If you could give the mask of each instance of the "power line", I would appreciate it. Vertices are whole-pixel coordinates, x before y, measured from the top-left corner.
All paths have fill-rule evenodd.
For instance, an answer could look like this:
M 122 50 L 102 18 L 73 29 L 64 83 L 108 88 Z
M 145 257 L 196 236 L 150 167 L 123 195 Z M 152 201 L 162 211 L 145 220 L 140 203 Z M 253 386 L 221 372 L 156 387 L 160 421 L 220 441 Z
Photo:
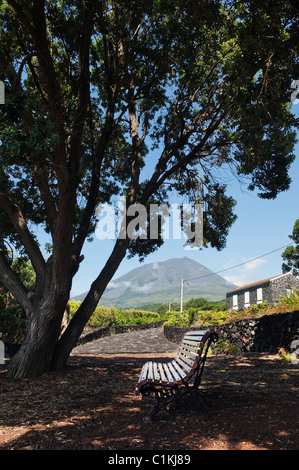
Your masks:
M 265 256 L 269 255 L 293 244 L 294 243 L 290 243 L 281 247 L 259 256 L 250 260 L 244 262 L 225 269 L 205 275 L 196 277 L 195 278 L 185 279 L 182 281 L 184 282 L 211 276 L 223 272 L 227 271 L 246 264 L 258 259 L 262 258 Z

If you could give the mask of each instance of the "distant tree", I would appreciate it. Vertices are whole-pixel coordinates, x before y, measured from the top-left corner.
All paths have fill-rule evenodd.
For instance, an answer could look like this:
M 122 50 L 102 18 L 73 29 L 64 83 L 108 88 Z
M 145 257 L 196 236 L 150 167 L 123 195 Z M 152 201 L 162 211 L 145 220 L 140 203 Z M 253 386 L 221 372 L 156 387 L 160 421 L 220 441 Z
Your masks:
M 288 236 L 295 244 L 295 246 L 288 246 L 281 255 L 284 261 L 282 265 L 282 269 L 283 273 L 290 272 L 295 276 L 299 276 L 299 219 L 297 219 L 294 225 L 292 235 Z
M 147 205 L 152 201 L 166 202 L 166 196 L 172 191 L 204 205 L 204 244 L 220 249 L 224 247 L 229 229 L 236 218 L 234 211 L 235 201 L 226 194 L 225 175 L 246 177 L 251 191 L 257 188 L 259 197 L 272 198 L 289 187 L 288 170 L 294 158 L 295 130 L 298 124 L 290 109 L 291 81 L 298 76 L 298 21 L 295 3 L 288 1 L 277 1 L 149 0 L 0 0 L 0 80 L 5 81 L 6 101 L 0 108 L 0 214 L 1 220 L 0 281 L 18 300 L 27 314 L 27 335 L 22 347 L 9 363 L 9 375 L 15 378 L 35 377 L 50 369 L 58 370 L 64 366 L 85 325 L 95 309 L 104 291 L 126 254 L 144 256 L 159 247 L 163 241 L 132 240 L 127 236 L 117 239 L 106 263 L 62 335 L 61 323 L 69 298 L 73 278 L 83 259 L 84 243 L 95 230 L 97 204 L 110 201 L 118 194 L 125 195 L 126 208 L 135 203 Z M 28 289 L 9 265 L 6 249 L 10 243 L 30 260 L 36 275 L 34 292 L 28 295 Z M 39 244 L 37 228 L 46 230 L 52 240 L 48 258 Z
M 210 305 L 209 301 L 207 299 L 203 298 L 192 298 L 185 303 L 184 307 L 189 308 L 202 308 L 209 307 Z

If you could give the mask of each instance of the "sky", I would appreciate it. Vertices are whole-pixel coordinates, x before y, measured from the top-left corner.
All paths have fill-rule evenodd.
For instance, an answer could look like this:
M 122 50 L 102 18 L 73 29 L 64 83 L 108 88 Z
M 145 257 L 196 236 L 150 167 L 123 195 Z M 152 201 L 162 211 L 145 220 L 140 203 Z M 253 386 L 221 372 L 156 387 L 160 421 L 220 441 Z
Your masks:
M 186 256 L 204 265 L 213 271 L 218 273 L 227 280 L 238 286 L 268 278 L 282 273 L 282 257 L 283 247 L 291 242 L 289 236 L 292 232 L 294 224 L 299 215 L 298 203 L 299 199 L 299 186 L 298 182 L 299 170 L 299 142 L 295 148 L 296 158 L 290 169 L 290 174 L 292 181 L 289 190 L 279 194 L 275 200 L 264 200 L 258 197 L 255 193 L 248 190 L 233 178 L 228 182 L 227 193 L 237 201 L 235 212 L 238 218 L 230 229 L 227 239 L 226 247 L 220 251 L 210 247 L 199 250 L 185 250 L 184 245 L 185 240 L 182 234 L 181 240 L 165 240 L 164 245 L 157 251 L 146 258 L 144 264 L 162 261 L 172 258 L 182 258 Z M 78 272 L 75 276 L 71 293 L 72 297 L 86 292 L 104 265 L 113 247 L 114 240 L 100 240 L 95 236 L 93 242 L 85 244 L 82 252 L 85 257 Z M 116 272 L 115 279 L 140 266 L 139 259 L 136 257 L 130 260 L 125 258 Z M 293 104 L 293 110 L 299 118 L 299 104 Z

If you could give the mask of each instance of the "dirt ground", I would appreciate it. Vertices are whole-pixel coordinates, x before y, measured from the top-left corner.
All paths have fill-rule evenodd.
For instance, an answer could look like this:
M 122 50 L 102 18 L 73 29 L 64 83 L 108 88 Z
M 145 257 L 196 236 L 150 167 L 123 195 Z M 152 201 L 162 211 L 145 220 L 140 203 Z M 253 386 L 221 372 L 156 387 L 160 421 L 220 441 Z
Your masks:
M 299 366 L 286 362 L 277 355 L 251 353 L 240 356 L 225 355 L 208 357 L 202 381 L 202 398 L 213 418 L 213 422 L 205 422 L 203 413 L 192 406 L 171 406 L 159 413 L 152 424 L 144 424 L 143 419 L 152 407 L 153 399 L 141 400 L 133 394 L 142 364 L 150 358 L 159 361 L 165 361 L 171 358 L 170 354 L 150 355 L 71 356 L 67 370 L 63 373 L 48 373 L 35 380 L 15 381 L 7 377 L 7 364 L 0 366 L 0 450 L 91 450 L 126 451 L 151 450 L 160 451 L 179 450 L 183 451 L 200 450 L 299 450 L 298 400 Z

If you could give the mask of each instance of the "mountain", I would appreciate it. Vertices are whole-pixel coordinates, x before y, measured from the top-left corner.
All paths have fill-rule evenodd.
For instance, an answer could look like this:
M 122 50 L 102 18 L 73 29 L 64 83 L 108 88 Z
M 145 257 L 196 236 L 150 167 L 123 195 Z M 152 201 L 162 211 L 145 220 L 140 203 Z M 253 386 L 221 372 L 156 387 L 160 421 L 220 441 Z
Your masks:
M 184 282 L 184 293 L 183 298 L 185 302 L 191 298 L 197 298 L 202 297 L 212 301 L 221 300 L 225 298 L 226 292 L 235 288 L 236 286 L 230 283 L 203 265 L 187 257 L 182 258 L 174 258 L 161 262 L 157 262 L 143 265 L 112 281 L 108 285 L 100 301 L 100 305 L 108 307 L 113 306 L 117 308 L 139 308 L 144 305 L 173 302 L 180 302 L 181 280 L 193 279 L 188 282 Z M 75 297 L 74 300 L 83 300 L 87 293 Z

